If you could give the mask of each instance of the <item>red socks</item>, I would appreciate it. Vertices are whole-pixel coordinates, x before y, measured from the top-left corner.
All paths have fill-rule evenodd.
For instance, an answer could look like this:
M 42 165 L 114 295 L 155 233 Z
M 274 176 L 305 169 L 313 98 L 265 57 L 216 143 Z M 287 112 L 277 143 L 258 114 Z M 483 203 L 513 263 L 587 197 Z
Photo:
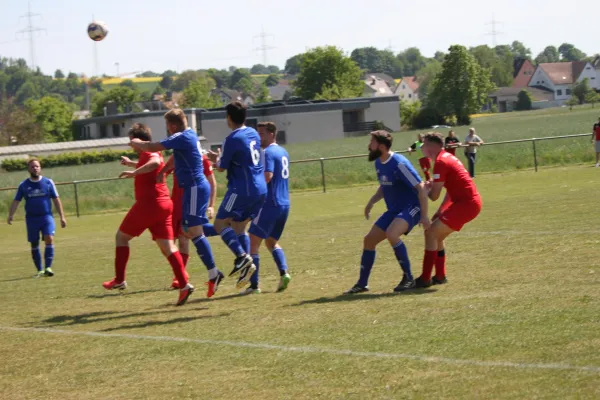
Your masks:
M 183 261 L 181 254 L 177 251 L 168 256 L 167 258 L 180 285 L 180 289 L 186 286 L 188 282 Z
M 423 263 L 423 268 L 421 278 L 426 282 L 430 282 L 433 269 L 436 262 L 438 251 L 431 251 L 425 250 L 424 254 Z
M 441 280 L 446 277 L 446 265 L 445 260 L 446 262 L 445 250 L 443 249 L 437 252 L 437 257 L 435 263 L 435 275 L 436 279 Z
M 116 247 L 115 264 L 115 281 L 118 283 L 122 283 L 125 279 L 125 274 L 127 263 L 129 258 L 130 250 L 128 246 L 122 246 L 120 247 Z

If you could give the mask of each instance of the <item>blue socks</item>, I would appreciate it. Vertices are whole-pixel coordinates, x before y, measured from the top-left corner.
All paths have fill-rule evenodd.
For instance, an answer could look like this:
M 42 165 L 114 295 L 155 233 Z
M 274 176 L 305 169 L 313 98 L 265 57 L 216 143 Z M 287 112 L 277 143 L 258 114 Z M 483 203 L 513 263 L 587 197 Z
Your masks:
M 357 285 L 364 288 L 368 286 L 368 281 L 373 265 L 375 261 L 376 251 L 374 250 L 368 250 L 364 249 L 361 260 L 361 265 L 359 279 Z
M 397 259 L 404 273 L 409 280 L 412 280 L 413 278 L 411 271 L 411 267 L 406 246 L 402 241 L 400 241 L 393 246 L 394 251 Z
M 41 253 L 39 247 L 39 243 L 32 243 L 31 252 L 33 261 L 38 271 L 43 271 L 42 260 Z
M 228 227 L 223 230 L 220 235 L 223 241 L 235 255 L 236 257 L 240 257 L 246 253 L 240 244 L 240 243 L 236 234 L 232 228 Z
M 248 254 L 250 253 L 250 239 L 248 235 L 244 233 L 238 236 L 238 240 L 244 251 Z
M 217 236 L 218 234 L 215 229 L 213 224 L 207 223 L 207 224 L 202 225 L 204 234 L 206 237 L 210 237 Z
M 253 289 L 257 289 L 259 286 L 259 276 L 260 258 L 258 254 L 253 254 L 252 256 L 254 265 L 256 266 L 256 270 L 250 279 L 250 287 Z
M 285 275 L 287 272 L 288 268 L 284 252 L 282 248 L 278 247 L 273 250 L 272 255 L 281 276 Z
M 210 244 L 206 236 L 202 235 L 192 239 L 192 241 L 196 248 L 197 252 L 205 266 L 206 266 L 207 270 L 211 270 L 216 267 L 215 263 Z
M 54 256 L 54 247 L 51 243 L 51 245 L 46 245 L 44 254 L 45 262 L 45 268 L 51 268 Z M 39 253 L 39 249 L 38 247 L 38 251 Z

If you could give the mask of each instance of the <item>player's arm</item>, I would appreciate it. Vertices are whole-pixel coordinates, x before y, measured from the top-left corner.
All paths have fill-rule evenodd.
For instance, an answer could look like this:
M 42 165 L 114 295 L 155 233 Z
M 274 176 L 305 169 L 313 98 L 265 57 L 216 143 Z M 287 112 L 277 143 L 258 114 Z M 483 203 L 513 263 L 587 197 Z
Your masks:
M 437 201 L 439 198 L 444 185 L 444 182 L 434 182 L 431 184 L 431 188 L 428 195 L 429 199 L 433 201 Z
M 215 165 L 217 170 L 220 172 L 227 170 L 232 162 L 233 156 L 236 150 L 236 142 L 234 138 L 229 138 L 228 136 L 225 140 L 221 149 L 216 153 L 210 150 L 207 156 Z
M 264 176 L 267 184 L 272 180 L 274 175 L 275 161 L 273 156 L 270 151 L 265 151 L 264 156 Z
M 59 197 L 54 197 L 56 198 L 52 198 L 53 203 L 55 208 L 58 212 L 60 217 L 61 223 L 62 228 L 65 228 L 67 224 L 62 203 Z
M 163 151 L 168 148 L 163 145 L 163 142 L 146 142 L 139 140 L 141 139 L 133 138 L 129 144 L 133 149 L 144 152 L 158 152 Z
M 425 183 L 421 181 L 420 183 L 414 186 L 417 191 L 421 212 L 421 223 L 424 229 L 428 229 L 431 225 L 431 221 L 429 220 L 428 213 L 428 190 Z
M 131 178 L 140 175 L 149 173 L 154 171 L 159 168 L 161 162 L 159 156 L 152 156 L 149 161 L 142 166 L 137 169 L 133 171 L 126 171 L 122 172 L 119 176 L 121 178 Z
M 15 199 L 12 203 L 10 207 L 8 216 L 7 221 L 8 224 L 11 225 L 14 218 L 14 215 L 16 212 L 20 203 L 20 201 Z
M 368 220 L 370 216 L 370 212 L 375 204 L 380 201 L 383 197 L 383 190 L 382 186 L 379 186 L 379 187 L 375 194 L 370 199 L 365 207 L 364 214 L 366 219 Z
M 172 155 L 162 168 L 157 176 L 157 182 L 160 183 L 164 181 L 165 175 L 167 175 L 173 171 L 174 167 L 174 156 Z
M 216 177 L 214 173 L 213 173 L 208 176 L 207 177 L 210 187 L 210 195 L 208 209 L 207 213 L 210 220 L 213 217 L 215 204 L 216 203 L 217 193 L 217 182 Z
M 127 157 L 122 155 L 120 163 L 123 165 L 130 167 L 134 167 L 138 164 Z

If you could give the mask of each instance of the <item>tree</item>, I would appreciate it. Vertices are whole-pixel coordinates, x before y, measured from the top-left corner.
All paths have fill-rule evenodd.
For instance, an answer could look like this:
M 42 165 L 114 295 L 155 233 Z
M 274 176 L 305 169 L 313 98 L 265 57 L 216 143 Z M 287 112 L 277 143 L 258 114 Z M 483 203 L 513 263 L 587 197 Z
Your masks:
M 428 60 L 427 58 L 423 56 L 418 48 L 414 47 L 411 47 L 401 52 L 397 55 L 397 59 L 403 64 L 403 76 L 412 76 L 419 70 L 425 66 Z
M 256 64 L 250 69 L 250 73 L 254 75 L 259 74 L 268 74 L 270 73 L 269 69 L 265 66 L 261 64 Z
M 416 73 L 417 82 L 419 83 L 419 97 L 427 106 L 429 96 L 433 89 L 433 83 L 438 75 L 442 70 L 442 64 L 437 61 L 432 61 L 422 68 Z
M 54 74 L 54 78 L 59 79 L 64 79 L 65 77 L 64 73 L 59 69 L 57 69 Z
M 210 78 L 211 78 L 215 81 L 217 88 L 227 87 L 230 85 L 231 77 L 232 76 L 230 72 L 223 69 L 219 70 L 212 68 L 207 71 Z
M 573 88 L 572 93 L 572 97 L 576 97 L 578 101 L 578 104 L 583 104 L 585 101 L 587 95 L 592 91 L 593 91 L 591 87 L 590 86 L 589 80 L 590 79 L 586 78 L 580 82 L 574 85 Z
M 134 103 L 140 100 L 140 94 L 139 92 L 128 87 L 118 86 L 110 89 L 110 90 L 100 93 L 94 98 L 92 108 L 92 116 L 100 116 L 104 115 L 104 108 L 108 102 L 114 102 L 117 106 L 117 110 L 120 114 L 124 112 Z
M 184 100 L 182 105 L 185 107 L 204 108 L 216 108 L 222 106 L 221 102 L 218 96 L 211 94 L 212 90 L 216 87 L 215 81 L 208 77 L 200 77 L 190 83 L 183 93 Z
M 500 87 L 510 86 L 513 80 L 513 57 L 508 46 L 498 46 L 493 49 L 486 45 L 482 45 L 468 50 L 475 58 L 480 66 L 480 67 L 488 69 L 491 71 L 491 79 L 494 84 Z
M 600 94 L 592 90 L 586 95 L 585 100 L 586 103 L 592 104 L 592 108 L 594 108 L 596 103 L 600 102 Z
M 18 144 L 30 144 L 42 142 L 43 135 L 39 125 L 35 121 L 32 115 L 21 107 L 14 104 L 8 101 L 0 102 L 0 120 L 2 120 L 2 128 L 0 132 L 2 139 L 1 145 L 11 145 L 14 137 Z
M 136 84 L 130 79 L 125 79 L 127 80 L 123 80 L 119 85 L 124 87 L 128 87 L 132 89 L 136 89 Z
M 170 77 L 172 78 L 178 75 L 177 74 L 175 71 L 171 70 L 167 70 L 160 74 L 161 77 Z
M 266 86 L 269 87 L 277 86 L 279 83 L 279 76 L 276 74 L 272 73 L 266 78 L 265 83 Z
M 191 70 L 186 70 L 177 76 L 177 79 L 174 80 L 171 86 L 171 90 L 176 92 L 180 92 L 187 88 L 191 82 L 196 80 L 206 75 L 204 72 Z
M 309 51 L 302 56 L 301 61 L 300 72 L 294 85 L 296 94 L 301 97 L 307 99 L 313 99 L 327 91 L 350 97 L 356 97 L 363 94 L 364 84 L 361 79 L 362 72 L 356 63 L 352 60 L 344 55 L 343 51 L 333 46 L 318 47 Z
M 487 100 L 488 94 L 495 88 L 491 82 L 489 70 L 480 67 L 473 55 L 469 53 L 465 47 L 459 45 L 455 45 L 450 47 L 442 67 L 442 71 L 435 79 L 432 94 L 432 103 L 442 115 L 455 115 L 459 124 L 464 124 L 470 122 L 470 114 L 478 113 Z
M 299 54 L 290 58 L 286 61 L 284 69 L 286 74 L 292 75 L 296 75 L 300 73 L 301 59 L 303 55 L 304 54 Z
M 522 111 L 531 110 L 532 106 L 533 99 L 530 92 L 524 89 L 518 93 L 518 99 L 516 105 L 516 110 L 518 111 Z
M 434 55 L 434 59 L 440 63 L 442 63 L 443 62 L 446 55 L 446 54 L 440 51 L 436 51 Z
M 558 49 L 554 46 L 547 46 L 541 53 L 536 56 L 535 61 L 537 64 L 544 63 L 552 63 L 559 62 L 560 60 L 560 55 Z
M 576 96 L 571 96 L 565 103 L 565 105 L 569 106 L 569 107 L 572 112 L 573 106 L 579 105 L 579 101 Z
M 159 86 L 166 90 L 169 90 L 171 87 L 173 83 L 173 77 L 166 75 L 167 76 L 163 76 L 159 84 Z
M 573 45 L 568 43 L 564 43 L 557 49 L 561 57 L 561 61 L 578 61 L 586 59 L 586 54 L 577 48 Z
M 353 89 L 349 87 L 347 87 L 336 85 L 325 85 L 322 90 L 321 93 L 317 94 L 315 98 L 317 100 L 339 100 L 341 99 L 357 97 L 357 95 Z
M 510 50 L 514 57 L 517 58 L 531 60 L 532 54 L 530 49 L 526 47 L 525 46 L 522 42 L 518 41 L 513 41 L 510 47 Z
M 363 48 L 359 48 L 352 51 L 350 58 L 358 64 L 358 66 L 366 72 L 379 73 L 385 73 L 395 78 L 399 78 L 403 76 L 404 70 L 404 66 L 400 60 L 394 56 L 392 52 L 384 50 L 379 50 L 374 47 L 367 47 Z
M 28 100 L 26 103 L 26 109 L 33 117 L 35 121 L 41 128 L 45 142 L 59 142 L 70 141 L 73 139 L 71 126 L 73 118 L 73 107 L 69 104 L 53 97 L 44 97 L 39 100 Z
M 255 88 L 255 84 L 253 80 L 248 77 L 244 77 L 238 81 L 232 88 L 244 94 L 251 94 L 253 93 Z
M 401 117 L 401 124 L 408 127 L 413 128 L 414 126 L 414 119 L 418 114 L 422 107 L 420 101 L 407 101 L 401 99 L 399 105 L 399 109 Z
M 256 103 L 266 103 L 271 101 L 270 94 L 270 93 L 266 85 L 264 85 L 264 84 L 260 86 L 258 90 L 256 99 Z
M 145 71 L 140 74 L 137 75 L 137 77 L 158 77 L 162 75 L 152 71 Z
M 35 85 L 31 80 L 27 80 L 18 90 L 15 96 L 15 100 L 17 104 L 24 104 L 26 100 L 32 99 L 36 99 L 40 97 L 40 94 L 37 87 Z
M 279 74 L 281 71 L 279 67 L 274 65 L 269 65 L 268 67 L 269 73 L 274 74 Z
M 232 73 L 230 81 L 228 86 L 235 89 L 238 84 L 241 80 L 245 79 L 251 82 L 252 82 L 252 78 L 248 70 L 246 69 L 237 69 Z

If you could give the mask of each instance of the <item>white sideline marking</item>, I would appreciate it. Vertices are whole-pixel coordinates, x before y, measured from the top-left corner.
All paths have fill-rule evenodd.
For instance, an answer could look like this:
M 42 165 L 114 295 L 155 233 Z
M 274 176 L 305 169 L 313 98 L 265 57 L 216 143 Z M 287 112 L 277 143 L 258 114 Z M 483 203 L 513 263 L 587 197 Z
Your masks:
M 108 333 L 88 331 L 75 331 L 47 328 L 25 328 L 0 326 L 0 331 L 25 332 L 38 332 L 76 336 L 81 336 L 161 341 L 166 342 L 179 342 L 209 345 L 217 345 L 246 348 L 283 351 L 288 352 L 315 353 L 364 357 L 395 359 L 403 359 L 434 363 L 487 367 L 495 367 L 527 369 L 567 370 L 600 373 L 600 367 L 594 366 L 576 366 L 567 364 L 551 363 L 521 363 L 497 361 L 485 361 L 418 355 L 396 353 L 366 352 L 347 350 L 342 350 L 304 346 L 290 346 L 243 342 L 205 339 L 198 339 L 179 337 Z

